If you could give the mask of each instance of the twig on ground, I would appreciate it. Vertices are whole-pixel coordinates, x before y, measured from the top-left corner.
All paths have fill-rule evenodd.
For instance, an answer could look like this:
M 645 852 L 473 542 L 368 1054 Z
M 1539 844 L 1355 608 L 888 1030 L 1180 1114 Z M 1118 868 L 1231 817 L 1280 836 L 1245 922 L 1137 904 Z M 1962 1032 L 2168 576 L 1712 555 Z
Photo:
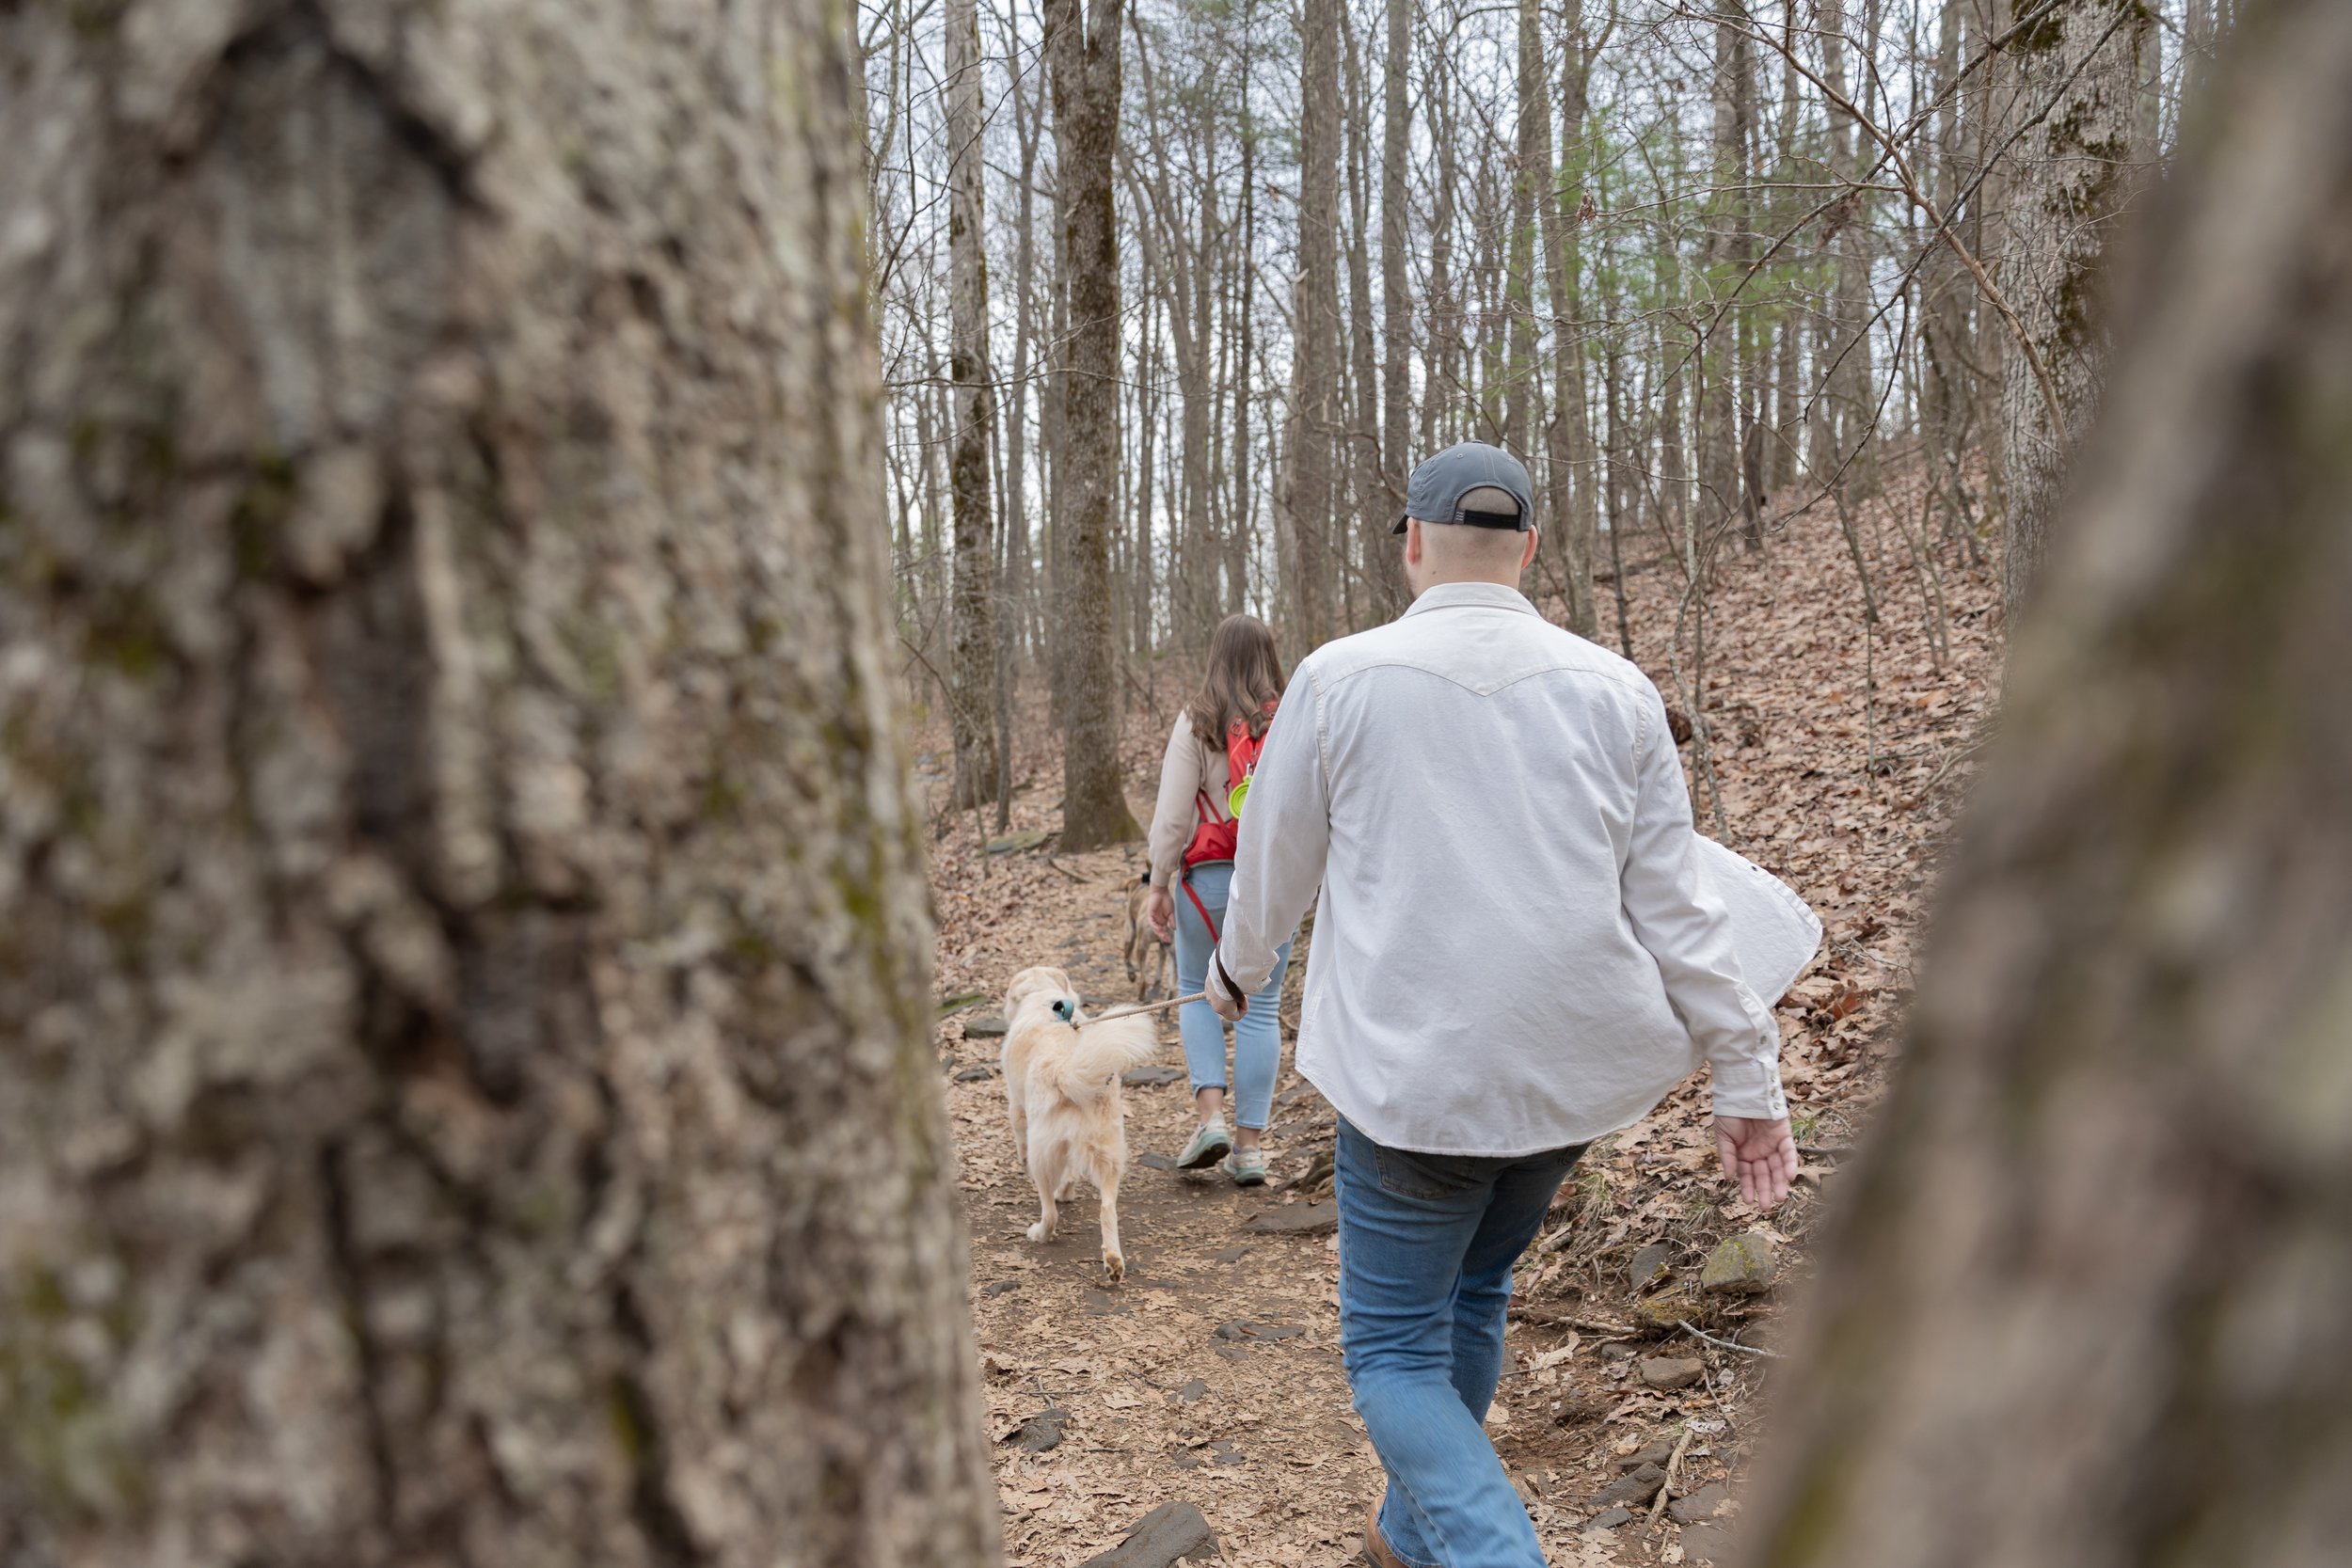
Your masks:
M 1083 874 L 1064 865 L 1052 856 L 1048 854 L 1046 861 L 1048 864 L 1072 879 L 1083 883 L 1087 882 L 1090 879 Z
M 1708 1343 L 1719 1347 L 1766 1358 L 1781 1359 L 1781 1353 L 1756 1347 L 1750 1347 L 1709 1335 L 1686 1322 L 1677 1324 L 1680 1329 Z
M 1645 1538 L 1656 1524 L 1673 1496 L 1677 1471 L 1694 1436 L 1693 1429 L 1686 1423 L 1665 1467 L 1664 1474 L 1647 1518 L 1639 1533 L 1639 1537 Z
M 1589 1317 L 1555 1312 L 1534 1307 L 1515 1306 L 1509 1308 L 1509 1315 L 1524 1323 L 1539 1327 L 1577 1327 L 1612 1338 L 1628 1340 L 1640 1338 L 1639 1332 L 1629 1325 L 1613 1323 Z

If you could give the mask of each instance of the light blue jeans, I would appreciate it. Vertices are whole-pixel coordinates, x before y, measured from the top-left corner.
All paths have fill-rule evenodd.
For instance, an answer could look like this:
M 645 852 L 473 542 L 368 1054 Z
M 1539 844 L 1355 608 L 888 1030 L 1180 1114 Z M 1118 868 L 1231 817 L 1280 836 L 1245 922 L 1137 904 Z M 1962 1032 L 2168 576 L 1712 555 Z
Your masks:
M 1378 1528 L 1391 1549 L 1406 1562 L 1429 1568 L 1545 1568 L 1534 1529 L 1482 1426 L 1501 1374 L 1513 1265 L 1537 1234 L 1555 1192 L 1583 1150 L 1579 1146 L 1515 1159 L 1418 1154 L 1383 1148 L 1342 1118 L 1336 1147 L 1342 1344 L 1355 1403 L 1389 1479 Z
M 1279 947 L 1276 964 L 1265 985 L 1250 998 L 1248 1014 L 1233 1025 L 1233 1081 L 1229 1092 L 1237 1127 L 1262 1131 L 1268 1121 L 1280 1053 L 1279 1001 L 1293 942 L 1287 940 Z M 1188 1004 L 1178 1009 L 1179 1029 L 1192 1091 L 1227 1087 L 1225 1026 L 1206 1001 Z M 1175 910 L 1175 955 L 1179 995 L 1201 991 L 1215 942 L 1183 885 L 1173 888 Z M 1209 863 L 1189 871 L 1190 886 L 1221 931 L 1232 874 L 1231 863 Z

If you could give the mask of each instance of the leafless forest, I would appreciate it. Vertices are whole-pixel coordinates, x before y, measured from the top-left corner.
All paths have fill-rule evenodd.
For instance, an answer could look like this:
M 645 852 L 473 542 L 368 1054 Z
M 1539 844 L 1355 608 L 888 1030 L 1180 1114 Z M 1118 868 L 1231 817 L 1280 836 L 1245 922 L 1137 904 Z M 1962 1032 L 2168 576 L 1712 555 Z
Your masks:
M 1247 608 L 1276 624 L 1293 655 L 1394 614 L 1402 588 L 1385 536 L 1415 454 L 1470 436 L 1509 447 L 1535 474 L 1548 532 L 1537 581 L 1567 626 L 1629 647 L 1624 573 L 1660 562 L 1678 579 L 1672 678 L 1703 739 L 1714 729 L 1705 673 L 1711 584 L 1726 553 L 1761 552 L 1807 517 L 1842 529 L 1899 474 L 1922 481 L 1924 504 L 1899 507 L 1900 570 L 1934 580 L 1947 559 L 2005 572 L 2010 604 L 2026 592 L 2070 440 L 2095 413 L 2102 342 L 2098 259 L 2174 139 L 2182 99 L 2229 20 L 2207 4 L 1549 5 L 1088 5 L 894 4 L 864 8 L 876 277 L 882 307 L 897 609 L 918 691 L 953 719 L 959 799 L 990 795 L 999 753 L 1037 742 L 1007 716 L 1030 681 L 1051 688 L 1053 725 L 1104 750 L 1103 700 L 1131 701 L 1127 671 L 1200 645 L 1219 615 Z M 1072 761 L 1073 845 L 1098 843 L 1120 823 Z

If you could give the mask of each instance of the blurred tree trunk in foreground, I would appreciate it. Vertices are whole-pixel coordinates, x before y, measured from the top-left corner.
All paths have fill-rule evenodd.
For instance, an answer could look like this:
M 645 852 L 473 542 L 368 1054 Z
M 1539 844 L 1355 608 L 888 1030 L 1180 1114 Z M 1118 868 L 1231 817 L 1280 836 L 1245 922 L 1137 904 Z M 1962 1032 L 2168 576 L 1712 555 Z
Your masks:
M 1951 869 L 1901 1072 L 1831 1230 L 1773 1438 L 1778 1477 L 1745 1514 L 1754 1562 L 1777 1565 L 2004 1563 L 2009 1568 L 2340 1563 L 2352 1522 L 2352 502 L 2344 484 L 2352 401 L 2352 9 L 2329 0 L 2284 0 L 2248 10 L 2212 96 L 2190 110 L 2183 162 L 2139 263 L 2147 273 L 2073 510 L 2017 647 L 1998 745 Z
M 640 20 L 633 8 L 324 4 L 184 9 L 172 28 L 47 5 L 0 13 L 0 1561 L 33 1564 L 975 1564 L 995 1551 L 944 1123 L 928 1050 L 926 895 L 891 688 L 875 364 L 863 270 L 860 94 L 842 12 L 780 0 Z

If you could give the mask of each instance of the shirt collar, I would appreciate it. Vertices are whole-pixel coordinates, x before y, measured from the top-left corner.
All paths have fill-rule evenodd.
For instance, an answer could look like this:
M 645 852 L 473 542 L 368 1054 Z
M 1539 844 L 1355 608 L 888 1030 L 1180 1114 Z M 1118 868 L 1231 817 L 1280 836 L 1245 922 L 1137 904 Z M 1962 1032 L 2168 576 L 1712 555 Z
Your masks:
M 1454 608 L 1483 607 L 1512 610 L 1541 618 L 1532 602 L 1518 590 L 1501 584 L 1483 582 L 1454 582 L 1435 585 L 1417 597 L 1404 613 L 1407 617 L 1428 611 Z

